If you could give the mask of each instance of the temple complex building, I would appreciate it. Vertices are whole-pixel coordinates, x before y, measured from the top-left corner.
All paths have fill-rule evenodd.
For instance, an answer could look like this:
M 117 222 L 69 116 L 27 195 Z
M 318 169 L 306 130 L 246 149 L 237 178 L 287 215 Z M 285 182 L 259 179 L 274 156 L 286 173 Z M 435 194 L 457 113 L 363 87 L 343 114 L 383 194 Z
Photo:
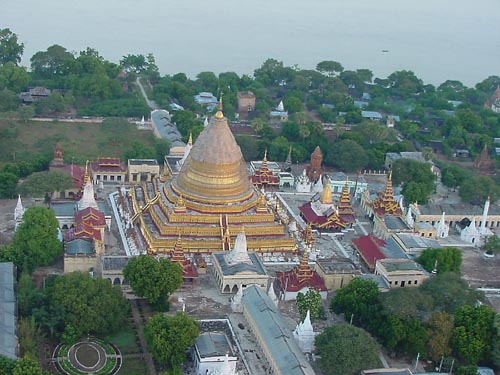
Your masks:
M 253 175 L 249 176 L 249 178 L 254 186 L 259 188 L 264 187 L 264 188 L 271 187 L 276 187 L 280 185 L 280 181 L 278 176 L 274 174 L 272 170 L 268 166 L 267 154 L 267 150 L 266 150 L 262 161 L 259 167 L 254 170 Z
M 256 285 L 267 291 L 269 281 L 269 277 L 259 257 L 254 253 L 247 252 L 247 246 L 246 237 L 244 232 L 240 232 L 237 237 L 235 242 L 234 249 L 228 252 L 217 252 L 212 254 L 212 260 L 215 278 L 222 293 L 235 293 L 251 285 Z
M 102 182 L 107 183 L 105 182 L 124 183 L 127 175 L 127 170 L 125 165 L 121 162 L 119 158 L 109 157 L 99 158 L 94 162 L 90 163 L 90 170 L 93 180 L 95 184 Z
M 53 160 L 50 161 L 49 166 L 49 171 L 61 171 L 66 173 L 70 175 L 73 181 L 73 186 L 65 191 L 57 192 L 52 192 L 52 198 L 55 199 L 60 198 L 79 199 L 81 190 L 83 186 L 84 169 L 79 166 L 73 164 L 69 165 L 65 164 L 63 156 L 63 150 L 60 142 L 57 142 L 54 149 L 54 153 Z
M 305 222 L 314 228 L 331 231 L 339 231 L 343 229 L 354 222 L 354 216 L 352 210 L 352 205 L 350 212 L 345 201 L 344 203 L 344 216 L 349 222 L 344 222 L 339 215 L 338 209 L 333 202 L 331 188 L 329 181 L 327 181 L 321 193 L 318 193 L 313 196 L 310 201 L 299 207 L 300 215 Z
M 248 250 L 252 252 L 296 253 L 295 241 L 288 232 L 283 224 L 278 223 L 272 210 L 267 204 L 266 197 L 253 186 L 248 178 L 247 169 L 240 150 L 222 112 L 222 105 L 219 103 L 219 110 L 200 134 L 186 158 L 178 175 L 172 175 L 168 170 L 152 180 L 132 187 L 123 203 L 123 210 L 129 213 L 130 220 L 136 232 L 137 247 L 152 254 L 164 254 L 172 252 L 178 236 L 182 236 L 183 252 L 191 254 L 195 253 L 208 254 L 220 251 L 228 251 L 234 247 L 236 235 L 244 230 L 247 240 Z
M 323 300 L 325 300 L 327 296 L 327 289 L 324 281 L 319 274 L 311 269 L 308 262 L 308 252 L 304 251 L 300 264 L 289 271 L 281 272 L 276 273 L 278 287 L 279 285 L 280 295 L 280 299 L 287 301 L 290 300 L 295 300 L 299 292 L 305 293 L 310 289 L 314 289 L 319 291 Z

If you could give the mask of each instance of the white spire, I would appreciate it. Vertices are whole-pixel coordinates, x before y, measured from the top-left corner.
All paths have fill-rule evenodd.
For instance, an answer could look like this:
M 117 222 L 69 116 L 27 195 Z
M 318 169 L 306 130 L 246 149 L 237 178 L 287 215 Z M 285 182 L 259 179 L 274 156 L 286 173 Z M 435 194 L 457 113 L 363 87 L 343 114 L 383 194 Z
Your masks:
M 285 111 L 283 101 L 280 101 L 280 102 L 276 108 L 277 111 L 283 112 Z
M 443 212 L 441 217 L 440 221 L 436 223 L 434 227 L 436 228 L 436 234 L 438 238 L 444 238 L 448 237 L 449 231 L 449 227 L 450 226 L 446 225 L 445 216 L 445 212 Z
M 274 284 L 272 281 L 268 291 L 268 295 L 272 301 L 275 305 L 277 308 L 279 301 L 274 289 Z
M 248 254 L 247 249 L 247 242 L 245 233 L 242 230 L 237 236 L 234 245 L 234 249 L 227 254 L 226 258 L 227 264 L 231 265 L 239 263 L 246 263 L 253 264 Z
M 95 200 L 94 193 L 93 185 L 90 179 L 88 179 L 84 186 L 83 194 L 82 197 L 78 203 L 78 210 L 80 211 L 90 207 L 97 209 L 98 209 L 98 206 Z
M 208 121 L 208 117 L 205 117 L 204 122 L 204 127 L 208 126 L 209 122 Z
M 313 351 L 315 334 L 314 333 L 313 327 L 310 320 L 310 311 L 308 310 L 305 318 L 303 322 L 298 324 L 296 328 L 293 333 L 295 341 L 296 340 L 301 351 L 305 353 L 309 353 Z
M 145 121 L 144 116 L 142 116 L 141 121 L 141 125 L 145 125 Z
M 484 208 L 483 210 L 482 219 L 480 227 L 480 233 L 482 234 L 486 234 L 486 222 L 489 210 L 490 204 L 490 199 L 489 195 L 487 199 L 485 202 Z
M 411 211 L 410 206 L 407 211 L 406 220 L 407 223 L 412 229 L 414 225 L 414 220 L 411 214 Z
M 22 219 L 25 211 L 23 206 L 22 203 L 20 195 L 18 195 L 18 199 L 16 207 L 14 213 L 15 227 L 16 231 L 18 227 L 22 222 Z

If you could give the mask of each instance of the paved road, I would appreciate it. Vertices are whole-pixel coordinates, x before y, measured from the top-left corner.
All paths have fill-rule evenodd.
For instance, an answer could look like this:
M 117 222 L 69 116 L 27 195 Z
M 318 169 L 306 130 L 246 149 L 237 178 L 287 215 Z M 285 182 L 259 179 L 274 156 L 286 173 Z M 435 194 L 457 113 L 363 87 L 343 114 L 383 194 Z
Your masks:
M 142 94 L 148 106 L 153 110 L 159 109 L 159 108 L 156 103 L 148 98 L 143 86 L 140 80 L 140 77 L 137 77 L 136 80 L 136 85 L 139 87 Z

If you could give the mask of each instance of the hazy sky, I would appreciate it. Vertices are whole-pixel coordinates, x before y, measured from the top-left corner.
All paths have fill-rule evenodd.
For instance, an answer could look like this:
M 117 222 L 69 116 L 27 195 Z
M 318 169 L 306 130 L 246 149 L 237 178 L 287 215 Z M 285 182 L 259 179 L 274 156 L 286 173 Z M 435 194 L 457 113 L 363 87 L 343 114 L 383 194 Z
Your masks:
M 8 27 L 19 35 L 20 40 L 26 44 L 24 64 L 29 65 L 29 57 L 53 44 L 59 44 L 70 50 L 79 51 L 90 45 L 107 58 L 117 63 L 123 55 L 153 52 L 162 74 L 171 74 L 182 71 L 192 76 L 201 71 L 235 71 L 239 73 L 250 73 L 268 57 L 273 57 L 304 68 L 312 68 L 321 60 L 337 60 L 347 68 L 368 68 L 373 70 L 376 76 L 383 77 L 398 69 L 410 69 L 427 82 L 440 83 L 447 79 L 459 79 L 470 86 L 490 75 L 500 75 L 500 0 L 479 0 L 474 2 L 459 0 L 422 0 L 409 2 L 404 0 L 314 0 L 305 1 L 289 0 L 256 0 L 249 2 L 230 0 L 213 0 L 209 2 L 198 0 L 87 0 L 83 1 L 69 0 L 0 0 L 0 28 Z

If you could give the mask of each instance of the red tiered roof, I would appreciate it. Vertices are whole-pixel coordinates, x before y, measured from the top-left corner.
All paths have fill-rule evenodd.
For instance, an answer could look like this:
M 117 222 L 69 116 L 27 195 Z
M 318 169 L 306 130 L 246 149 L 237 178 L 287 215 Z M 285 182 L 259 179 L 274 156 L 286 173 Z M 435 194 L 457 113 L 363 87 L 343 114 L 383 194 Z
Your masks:
M 337 215 L 336 211 L 332 208 L 327 214 L 319 215 L 313 210 L 312 206 L 312 202 L 308 202 L 298 208 L 302 217 L 306 222 L 316 228 L 316 227 L 320 228 L 338 230 L 345 228 L 346 224 L 343 222 L 342 218 Z
M 65 236 L 65 240 L 68 241 L 79 238 L 90 238 L 98 241 L 102 241 L 102 237 L 101 232 L 98 228 L 95 228 L 88 224 L 84 223 L 79 223 L 72 228 L 66 231 Z
M 324 281 L 321 276 L 310 268 L 308 262 L 308 253 L 305 251 L 299 265 L 293 268 L 292 270 L 284 272 L 277 272 L 276 275 L 283 291 L 288 292 L 298 292 L 306 288 L 310 288 L 322 291 L 327 291 Z
M 378 216 L 391 215 L 400 216 L 403 214 L 401 209 L 399 205 L 394 198 L 393 192 L 392 181 L 392 170 L 389 174 L 387 183 L 386 188 L 383 194 L 377 198 L 372 202 L 372 206 L 374 213 Z
M 256 169 L 253 176 L 249 176 L 249 178 L 253 184 L 258 186 L 275 185 L 279 185 L 279 179 L 277 176 L 273 175 L 272 171 L 268 168 L 267 161 L 267 149 L 263 160 L 259 169 Z
M 76 223 L 84 223 L 92 226 L 96 228 L 105 228 L 106 224 L 104 213 L 92 207 L 88 207 L 84 209 L 76 212 L 74 217 Z
M 367 235 L 351 241 L 361 256 L 370 269 L 374 269 L 377 260 L 386 258 L 386 255 L 382 252 L 380 248 L 386 245 L 386 242 L 374 236 L 370 235 Z
M 194 266 L 189 259 L 185 259 L 182 245 L 180 237 L 176 243 L 172 254 L 171 261 L 180 264 L 182 268 L 182 276 L 184 280 L 189 279 L 193 279 L 198 278 L 198 273 Z

